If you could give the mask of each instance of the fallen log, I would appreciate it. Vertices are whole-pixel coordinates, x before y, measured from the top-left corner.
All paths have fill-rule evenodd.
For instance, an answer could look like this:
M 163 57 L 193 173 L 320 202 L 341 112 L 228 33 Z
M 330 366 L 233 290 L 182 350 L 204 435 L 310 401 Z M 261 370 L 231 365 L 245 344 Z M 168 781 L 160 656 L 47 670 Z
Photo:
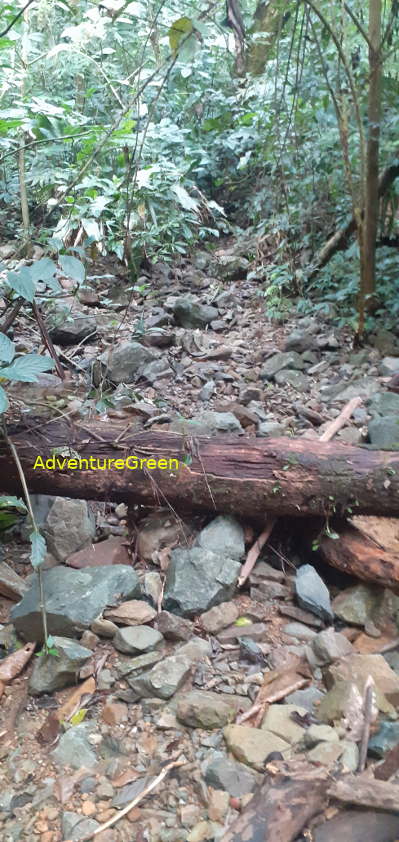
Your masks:
M 267 770 L 265 781 L 261 784 L 244 810 L 222 837 L 221 842 L 292 842 L 310 820 L 327 805 L 327 792 L 330 781 L 326 768 L 316 769 L 309 767 L 309 764 L 298 764 L 298 768 L 274 774 Z
M 331 540 L 327 535 L 323 535 L 320 540 L 319 549 L 324 561 L 343 572 L 365 581 L 371 581 L 383 587 L 397 588 L 399 580 L 399 554 L 382 548 L 378 544 L 355 527 L 347 523 L 342 526 L 334 524 L 334 529 L 339 535 L 339 539 Z
M 223 436 L 190 438 L 184 435 L 160 431 L 131 431 L 122 422 L 113 420 L 92 422 L 90 429 L 82 424 L 69 425 L 63 420 L 9 433 L 18 452 L 30 492 L 79 498 L 130 502 L 148 506 L 169 505 L 184 511 L 217 511 L 235 513 L 260 521 L 269 513 L 303 516 L 353 513 L 395 516 L 399 514 L 399 452 L 380 451 L 332 442 L 327 443 L 304 439 L 256 439 Z M 21 486 L 17 471 L 6 443 L 3 439 L 0 443 L 0 480 L 2 492 L 20 494 Z

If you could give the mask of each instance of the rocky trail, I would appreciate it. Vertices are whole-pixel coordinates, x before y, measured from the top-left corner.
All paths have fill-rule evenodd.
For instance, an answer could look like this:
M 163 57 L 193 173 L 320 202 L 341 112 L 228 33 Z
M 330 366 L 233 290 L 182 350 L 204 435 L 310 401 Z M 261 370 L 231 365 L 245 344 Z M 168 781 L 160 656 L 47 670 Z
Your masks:
M 323 519 L 269 518 L 256 510 L 251 517 L 200 509 L 182 513 L 154 493 L 154 505 L 145 507 L 131 498 L 117 503 L 33 494 L 31 504 L 48 546 L 44 575 L 46 608 L 53 655 L 40 652 L 43 636 L 38 580 L 29 563 L 28 530 L 23 519 L 4 533 L 0 551 L 0 837 L 3 842 L 134 842 L 309 842 L 334 842 L 340 835 L 348 842 L 392 842 L 399 837 L 399 596 L 375 576 L 361 582 L 366 557 L 383 558 L 394 572 L 399 570 L 399 520 L 348 515 L 351 528 L 365 541 L 348 555 L 334 520 L 334 504 Z M 85 288 L 61 278 L 65 296 L 44 315 L 64 376 L 41 374 L 37 383 L 10 386 L 15 423 L 39 430 L 44 439 L 53 418 L 90 429 L 96 420 L 118 421 L 135 431 L 170 431 L 190 437 L 230 434 L 241 440 L 284 436 L 318 442 L 351 399 L 357 399 L 346 422 L 335 431 L 337 443 L 395 452 L 399 443 L 399 334 L 380 329 L 365 348 L 353 351 L 349 331 L 335 328 L 335 313 L 287 317 L 282 325 L 268 322 L 250 259 L 251 247 L 232 242 L 212 255 L 203 250 L 174 268 L 158 263 L 132 287 L 106 262 L 90 265 Z M 18 338 L 19 350 L 39 350 L 34 325 L 26 318 Z M 391 477 L 387 471 L 385 491 L 389 493 Z M 355 555 L 359 567 L 346 566 Z M 342 571 L 357 568 L 357 577 Z

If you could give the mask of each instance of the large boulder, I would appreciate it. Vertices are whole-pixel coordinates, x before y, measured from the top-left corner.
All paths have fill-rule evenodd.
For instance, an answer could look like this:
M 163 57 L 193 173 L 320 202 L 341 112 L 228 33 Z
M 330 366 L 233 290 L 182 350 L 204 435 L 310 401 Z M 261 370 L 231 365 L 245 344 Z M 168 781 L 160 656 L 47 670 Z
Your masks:
M 119 598 L 128 599 L 140 596 L 140 587 L 138 577 L 134 570 L 126 565 L 115 565 L 107 567 L 93 567 L 78 571 L 69 568 L 57 567 L 43 572 L 44 591 L 48 630 L 49 634 L 67 637 L 76 637 L 86 629 L 89 629 L 94 620 L 99 616 L 107 605 L 114 604 Z M 11 610 L 11 618 L 17 632 L 26 641 L 43 641 L 43 631 L 38 581 L 36 577 L 33 584 L 22 600 Z
M 106 377 L 115 384 L 136 382 L 145 366 L 157 359 L 157 355 L 150 349 L 135 341 L 129 341 L 121 344 L 110 350 L 103 353 L 99 359 L 106 367 Z
M 203 304 L 190 294 L 187 294 L 176 299 L 173 309 L 176 324 L 186 329 L 195 328 L 204 328 L 208 324 L 218 317 L 218 309 L 209 305 Z
M 90 544 L 95 536 L 95 519 L 93 514 L 90 510 L 86 501 L 60 497 L 56 497 L 48 512 L 44 522 L 42 530 L 46 540 L 48 549 L 57 560 L 62 562 L 73 553 Z

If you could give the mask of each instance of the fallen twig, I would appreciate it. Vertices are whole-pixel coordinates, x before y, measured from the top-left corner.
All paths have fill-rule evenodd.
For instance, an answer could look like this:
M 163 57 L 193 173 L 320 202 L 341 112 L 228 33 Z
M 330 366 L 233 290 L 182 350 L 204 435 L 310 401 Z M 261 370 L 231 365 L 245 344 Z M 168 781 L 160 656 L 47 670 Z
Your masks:
M 355 397 L 348 402 L 336 419 L 331 422 L 319 438 L 320 442 L 329 442 L 339 430 L 343 427 L 345 423 L 351 416 L 354 410 L 362 404 L 362 399 L 359 397 Z
M 238 579 L 238 587 L 240 587 L 244 584 L 251 572 L 257 560 L 262 548 L 270 536 L 276 521 L 276 517 L 270 516 L 262 532 L 258 537 L 248 552 L 246 560 L 242 568 L 240 577 Z
M 186 764 L 186 760 L 180 756 L 176 759 L 165 766 L 158 775 L 148 785 L 148 786 L 117 814 L 94 830 L 94 831 L 80 838 L 76 842 L 88 842 L 95 836 L 112 826 L 128 813 L 161 783 L 172 769 Z M 73 842 L 70 838 L 69 840 L 64 840 L 64 842 Z
M 365 689 L 363 710 L 364 718 L 364 722 L 361 740 L 359 748 L 359 758 L 357 771 L 360 773 L 364 772 L 366 762 L 368 745 L 370 734 L 370 727 L 373 720 L 373 700 L 374 682 L 370 675 L 366 680 Z

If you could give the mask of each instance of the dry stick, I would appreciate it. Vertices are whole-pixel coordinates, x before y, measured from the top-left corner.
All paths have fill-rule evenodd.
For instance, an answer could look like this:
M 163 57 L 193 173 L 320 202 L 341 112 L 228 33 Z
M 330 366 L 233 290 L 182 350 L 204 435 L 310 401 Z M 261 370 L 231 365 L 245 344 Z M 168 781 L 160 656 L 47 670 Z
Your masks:
M 248 552 L 246 560 L 242 568 L 241 574 L 237 583 L 238 587 L 241 587 L 245 582 L 252 571 L 262 548 L 269 538 L 275 524 L 276 520 L 275 516 L 270 516 L 265 527 Z
M 373 698 L 374 682 L 370 675 L 365 683 L 364 712 L 364 723 L 361 740 L 359 748 L 359 758 L 357 770 L 360 773 L 364 771 L 366 762 L 368 745 L 370 734 L 370 728 L 373 716 Z
M 32 309 L 40 331 L 44 343 L 54 361 L 57 373 L 61 380 L 65 380 L 65 375 L 60 363 L 58 357 L 44 321 L 36 302 L 32 301 Z
M 343 409 L 337 418 L 333 420 L 319 438 L 320 441 L 325 442 L 330 441 L 339 430 L 343 427 L 345 423 L 351 416 L 354 410 L 362 404 L 362 399 L 359 397 L 355 397 L 348 402 Z
M 165 778 L 170 770 L 179 766 L 185 765 L 186 761 L 180 758 L 178 758 L 166 765 L 155 779 L 151 783 L 124 808 L 116 815 L 101 825 L 92 832 L 79 839 L 78 842 L 87 842 L 95 836 L 113 825 L 118 821 L 139 803 L 143 800 L 145 796 L 151 793 Z M 64 840 L 64 842 L 72 842 L 72 840 Z
M 6 316 L 3 323 L 0 327 L 0 331 L 6 334 L 14 321 L 24 303 L 24 299 L 22 297 L 17 299 L 8 316 Z

